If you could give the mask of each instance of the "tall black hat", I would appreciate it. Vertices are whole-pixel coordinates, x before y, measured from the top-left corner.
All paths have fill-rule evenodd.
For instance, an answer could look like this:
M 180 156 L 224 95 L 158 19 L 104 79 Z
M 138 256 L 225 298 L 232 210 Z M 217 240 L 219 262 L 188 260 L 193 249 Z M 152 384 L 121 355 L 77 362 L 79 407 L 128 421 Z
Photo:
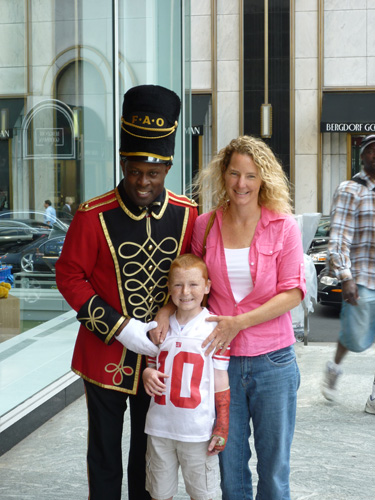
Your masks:
M 166 88 L 155 85 L 141 85 L 129 89 L 124 96 L 121 124 L 121 138 L 120 155 L 124 157 L 137 157 L 141 161 L 171 164 L 173 160 L 176 132 L 181 103 L 177 94 Z

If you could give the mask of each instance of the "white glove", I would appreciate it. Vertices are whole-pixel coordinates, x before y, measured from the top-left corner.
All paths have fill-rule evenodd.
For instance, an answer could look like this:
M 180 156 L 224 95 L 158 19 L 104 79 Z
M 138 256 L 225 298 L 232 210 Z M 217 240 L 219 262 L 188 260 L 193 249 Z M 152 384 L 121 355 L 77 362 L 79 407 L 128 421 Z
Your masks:
M 156 357 L 159 352 L 159 348 L 148 339 L 147 332 L 158 326 L 156 321 L 152 321 L 148 323 L 144 323 L 138 320 L 131 318 L 127 325 L 123 329 L 116 338 L 121 343 L 128 349 L 136 353 Z

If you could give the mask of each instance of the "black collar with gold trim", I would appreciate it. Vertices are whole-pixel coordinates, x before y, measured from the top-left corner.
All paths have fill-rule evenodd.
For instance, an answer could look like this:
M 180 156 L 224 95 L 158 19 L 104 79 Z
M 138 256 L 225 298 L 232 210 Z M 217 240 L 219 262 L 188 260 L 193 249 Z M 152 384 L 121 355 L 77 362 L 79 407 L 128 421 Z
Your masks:
M 160 219 L 163 215 L 167 207 L 169 198 L 168 193 L 164 187 L 163 191 L 150 205 L 142 207 L 135 205 L 130 199 L 126 193 L 122 182 L 121 181 L 115 190 L 115 193 L 117 200 L 122 208 L 128 216 L 135 220 L 140 220 L 147 216 L 151 216 L 156 219 Z

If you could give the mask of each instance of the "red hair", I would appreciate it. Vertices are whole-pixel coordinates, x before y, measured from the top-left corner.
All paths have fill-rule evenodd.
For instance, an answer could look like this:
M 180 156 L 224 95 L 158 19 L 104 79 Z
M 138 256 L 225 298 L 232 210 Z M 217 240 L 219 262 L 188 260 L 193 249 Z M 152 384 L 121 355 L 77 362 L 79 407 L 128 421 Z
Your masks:
M 185 270 L 193 268 L 198 268 L 202 271 L 202 275 L 206 282 L 208 281 L 208 273 L 206 265 L 204 261 L 199 257 L 191 253 L 187 253 L 179 256 L 172 261 L 170 268 L 168 278 L 170 282 L 174 269 L 179 268 L 185 269 Z

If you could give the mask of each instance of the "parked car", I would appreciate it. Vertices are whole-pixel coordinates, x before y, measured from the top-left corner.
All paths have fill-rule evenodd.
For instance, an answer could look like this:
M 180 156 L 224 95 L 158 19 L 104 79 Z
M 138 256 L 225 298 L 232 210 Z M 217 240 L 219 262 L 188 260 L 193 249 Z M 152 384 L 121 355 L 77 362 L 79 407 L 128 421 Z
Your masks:
M 329 239 L 330 227 L 330 216 L 322 216 L 319 222 L 318 227 L 312 242 L 308 251 L 308 255 L 310 255 L 314 263 L 316 270 L 318 276 L 324 269 L 326 265 L 327 251 Z
M 0 257 L 0 263 L 4 265 L 11 265 L 12 269 L 13 275 L 20 272 L 29 273 L 44 273 L 42 272 L 54 273 L 55 264 L 61 253 L 65 238 L 65 233 L 56 233 L 51 232 L 48 236 L 45 235 L 32 242 L 20 244 L 15 246 L 5 254 Z
M 318 298 L 318 302 L 323 305 L 332 306 L 332 307 L 341 308 L 342 298 L 342 290 L 341 283 L 328 269 L 324 269 L 318 276 L 318 290 L 317 294 Z
M 52 228 L 46 227 L 35 226 L 31 223 L 16 220 L 0 219 L 0 254 L 4 252 L 15 244 L 19 244 L 26 241 L 29 242 L 34 240 L 43 235 L 47 235 Z
M 6 220 L 17 221 L 23 222 L 35 228 L 40 228 L 51 227 L 45 221 L 45 212 L 41 211 L 28 209 L 22 210 L 14 210 L 0 211 L 0 221 Z M 72 215 L 66 213 L 61 211 L 57 211 L 56 219 L 55 223 L 59 229 L 67 229 L 73 217 Z
M 0 256 L 8 252 L 16 252 L 22 248 L 24 244 L 32 243 L 42 237 L 48 237 L 52 231 L 58 231 L 64 234 L 67 232 L 69 225 L 58 217 L 52 227 L 47 224 L 44 220 L 44 212 L 26 210 L 24 211 L 0 211 Z
M 48 225 L 44 222 L 44 213 L 35 211 L 16 211 L 18 212 L 0 212 L 0 227 L 5 230 L 1 233 L 6 239 L 6 234 L 11 235 L 13 241 L 7 240 L 3 242 L 0 241 L 0 264 L 12 266 L 12 271 L 13 275 L 21 272 L 26 273 L 41 273 L 46 272 L 50 274 L 54 274 L 54 265 L 60 255 L 69 225 L 57 218 L 52 227 Z M 24 231 L 24 238 L 17 238 L 15 234 L 15 228 L 20 228 L 21 226 Z

